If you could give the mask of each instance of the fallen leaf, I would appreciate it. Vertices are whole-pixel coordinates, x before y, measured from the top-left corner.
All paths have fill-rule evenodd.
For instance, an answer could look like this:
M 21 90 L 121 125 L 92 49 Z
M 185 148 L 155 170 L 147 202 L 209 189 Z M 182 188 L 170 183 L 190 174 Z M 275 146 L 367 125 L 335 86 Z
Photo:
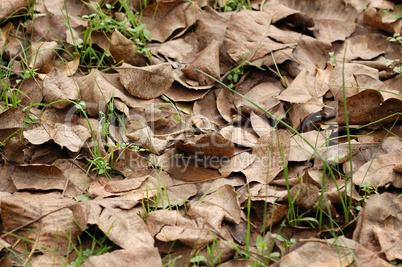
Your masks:
M 119 73 L 121 82 L 128 92 L 134 96 L 144 99 L 151 99 L 157 97 L 161 95 L 169 89 L 173 82 L 172 68 L 169 64 L 165 64 L 155 65 L 143 67 L 136 67 L 128 65 L 123 63 L 123 65 L 117 69 Z

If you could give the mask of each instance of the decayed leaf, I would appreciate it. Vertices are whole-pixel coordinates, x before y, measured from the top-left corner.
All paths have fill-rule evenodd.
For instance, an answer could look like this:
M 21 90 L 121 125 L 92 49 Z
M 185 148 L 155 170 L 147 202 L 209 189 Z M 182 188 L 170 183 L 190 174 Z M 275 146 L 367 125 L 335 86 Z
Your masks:
M 380 195 L 372 194 L 365 204 L 357 221 L 357 226 L 352 238 L 369 250 L 376 252 L 383 251 L 389 261 L 395 260 L 396 259 L 401 260 L 402 256 L 402 245 L 400 241 L 402 237 L 402 234 L 400 230 L 402 226 L 402 222 L 399 215 L 401 214 L 401 199 L 390 193 L 386 192 Z
M 119 31 L 115 30 L 111 37 L 110 52 L 116 62 L 124 61 L 125 63 L 130 64 L 134 66 L 142 66 L 146 64 L 146 59 L 137 52 L 137 47 L 135 43 L 127 38 L 122 34 Z
M 297 62 L 310 73 L 313 73 L 316 68 L 325 68 L 328 58 L 328 53 L 331 49 L 331 44 L 327 42 L 317 40 L 317 39 L 304 35 L 302 35 L 296 47 L 293 51 L 293 55 L 296 61 Z
M 207 47 L 198 54 L 194 62 L 181 70 L 183 73 L 193 80 L 197 81 L 201 86 L 211 85 L 215 83 L 215 81 L 209 77 L 204 74 L 199 71 L 201 71 L 215 78 L 215 79 L 219 80 L 220 76 L 219 57 L 219 49 L 221 45 L 221 41 L 212 41 Z
M 184 32 L 195 23 L 199 10 L 197 3 L 183 2 L 180 0 L 175 0 L 173 1 L 166 1 L 156 2 L 149 5 L 147 7 L 142 13 L 141 22 L 146 25 L 146 28 L 150 31 L 152 40 L 162 42 L 166 41 L 170 37 L 175 37 Z
M 73 79 L 66 76 L 60 72 L 55 68 L 47 75 L 43 83 L 43 87 L 42 91 L 44 98 L 47 103 L 50 103 L 61 100 L 71 100 L 73 101 L 78 99 L 79 95 L 79 91 Z M 63 109 L 72 103 L 68 101 L 60 101 L 60 102 L 52 104 L 52 107 Z
M 119 73 L 121 82 L 128 92 L 134 96 L 144 99 L 151 99 L 159 96 L 169 89 L 173 82 L 172 68 L 170 64 L 163 64 L 155 65 L 144 67 L 134 67 L 127 64 L 123 64 L 120 68 L 117 69 Z
M 73 220 L 72 212 L 68 208 L 76 203 L 73 200 L 61 197 L 60 193 L 34 194 L 26 193 L 15 193 L 11 196 L 3 196 L 1 203 L 1 211 L 2 224 L 5 231 L 10 231 L 29 222 L 31 223 L 16 232 L 17 235 L 22 236 L 34 242 L 25 244 L 30 249 L 39 244 L 51 249 L 57 248 L 56 253 L 60 255 L 65 255 L 70 252 L 68 250 L 70 240 L 64 233 L 68 233 L 72 240 L 76 240 L 77 236 L 81 234 L 82 230 Z M 15 240 L 14 237 L 8 236 L 6 240 Z M 42 219 L 38 220 L 41 216 L 45 216 Z M 53 241 L 57 238 L 57 242 Z

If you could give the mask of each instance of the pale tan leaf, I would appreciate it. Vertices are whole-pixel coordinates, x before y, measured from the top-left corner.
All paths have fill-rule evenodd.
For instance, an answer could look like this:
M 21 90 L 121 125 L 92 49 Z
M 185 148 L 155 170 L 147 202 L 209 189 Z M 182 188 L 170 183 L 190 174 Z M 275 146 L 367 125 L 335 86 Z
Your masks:
M 31 48 L 32 52 L 31 50 L 32 55 L 31 55 L 29 64 L 30 68 L 34 68 L 39 69 L 39 72 L 44 73 L 48 73 L 52 71 L 54 66 L 53 66 L 57 55 L 56 50 L 57 52 L 58 45 L 57 43 L 53 41 L 54 42 L 45 42 L 33 43 Z
M 72 212 L 67 208 L 76 203 L 72 199 L 61 197 L 60 193 L 32 194 L 25 192 L 23 193 L 15 193 L 11 196 L 3 196 L 1 204 L 1 214 L 4 230 L 10 231 L 31 221 L 33 222 L 15 233 L 18 235 L 23 236 L 28 239 L 33 241 L 33 243 L 27 243 L 28 249 L 32 249 L 33 245 L 39 244 L 51 249 L 56 249 L 58 255 L 66 255 L 70 242 L 69 238 L 64 233 L 68 233 L 72 240 L 76 240 L 77 236 L 81 234 L 82 229 L 73 222 Z M 15 240 L 15 238 L 8 235 L 7 240 Z M 43 215 L 48 215 L 40 220 L 36 220 Z M 57 238 L 57 242 L 53 241 Z
M 157 267 L 162 266 L 162 261 L 160 257 L 159 252 L 157 248 L 139 247 L 134 249 L 122 249 L 111 252 L 106 253 L 102 255 L 89 257 L 90 258 L 80 266 L 85 267 L 98 267 L 121 266 L 129 266 L 135 263 L 135 265 L 146 267 Z
M 18 190 L 43 190 L 41 191 L 50 190 L 62 190 L 67 187 L 67 180 L 60 169 L 54 166 L 48 165 L 39 165 L 33 164 L 31 165 L 20 165 L 14 168 L 12 175 L 12 179 L 14 184 Z
M 359 168 L 359 169 L 353 176 L 353 183 L 360 186 L 364 183 L 368 183 L 375 187 L 380 186 L 384 186 L 388 183 L 391 182 L 395 187 L 400 188 L 402 187 L 402 176 L 400 173 L 396 173 L 393 169 L 399 163 L 402 156 L 402 151 L 392 153 L 383 155 L 379 155 L 372 161 L 368 162 Z
M 52 107 L 63 109 L 64 108 L 72 103 L 68 101 L 61 101 L 64 100 L 69 100 L 74 101 L 78 99 L 79 95 L 79 90 L 76 85 L 72 78 L 66 76 L 57 69 L 55 68 L 48 74 L 43 82 L 43 86 L 42 93 L 46 102 L 47 103 L 51 103 L 56 101 L 60 101 L 52 105 Z

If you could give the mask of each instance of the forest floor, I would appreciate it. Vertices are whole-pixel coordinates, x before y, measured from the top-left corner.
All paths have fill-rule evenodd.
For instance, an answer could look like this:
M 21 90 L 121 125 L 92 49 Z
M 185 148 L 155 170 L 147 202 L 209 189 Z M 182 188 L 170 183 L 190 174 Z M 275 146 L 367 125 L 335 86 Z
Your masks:
M 0 179 L 1 214 L 0 258 L 2 266 L 361 266 L 402 266 L 402 35 L 402 5 L 400 1 L 340 0 L 195 1 L 55 0 L 0 0 L 1 53 L 0 138 L 1 150 Z

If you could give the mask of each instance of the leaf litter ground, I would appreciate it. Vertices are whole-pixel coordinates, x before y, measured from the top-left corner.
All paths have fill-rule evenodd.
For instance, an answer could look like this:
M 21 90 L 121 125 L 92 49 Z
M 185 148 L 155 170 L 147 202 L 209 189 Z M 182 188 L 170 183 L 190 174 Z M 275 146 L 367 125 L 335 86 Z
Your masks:
M 36 1 L 2 1 L 1 23 L 2 86 L 0 128 L 2 165 L 0 169 L 2 262 L 7 265 L 58 266 L 78 265 L 87 266 L 184 266 L 194 264 L 208 266 L 389 266 L 402 262 L 401 189 L 402 185 L 401 70 L 401 4 L 389 1 L 253 1 L 246 5 L 237 2 L 237 9 L 228 12 L 230 5 L 221 1 L 164 1 L 143 3 L 139 1 Z M 101 231 L 109 247 L 102 253 L 100 238 L 88 236 Z

